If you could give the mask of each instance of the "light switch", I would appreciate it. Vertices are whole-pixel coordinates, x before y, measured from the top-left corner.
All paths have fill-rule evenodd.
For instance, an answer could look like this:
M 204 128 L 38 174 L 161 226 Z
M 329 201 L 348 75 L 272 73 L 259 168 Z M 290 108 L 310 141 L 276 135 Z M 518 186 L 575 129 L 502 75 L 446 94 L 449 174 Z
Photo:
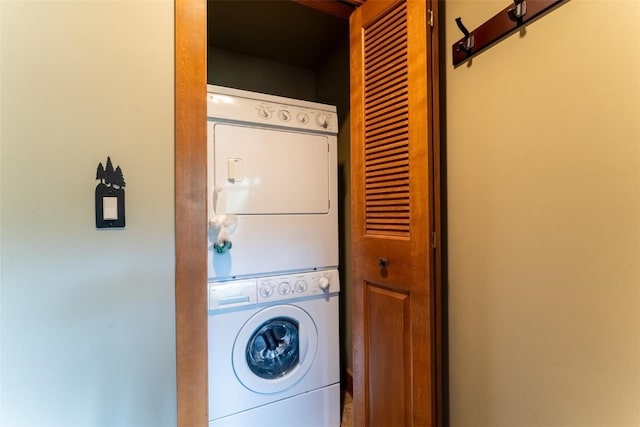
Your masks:
M 103 220 L 118 220 L 118 202 L 117 197 L 103 197 Z

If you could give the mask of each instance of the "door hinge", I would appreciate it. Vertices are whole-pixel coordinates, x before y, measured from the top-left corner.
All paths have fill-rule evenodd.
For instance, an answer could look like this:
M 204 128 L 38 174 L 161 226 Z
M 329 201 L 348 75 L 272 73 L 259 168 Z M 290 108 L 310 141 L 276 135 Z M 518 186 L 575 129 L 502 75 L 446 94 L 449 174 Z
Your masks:
M 436 248 L 437 246 L 437 236 L 436 232 L 432 232 L 431 235 L 431 242 L 432 248 Z
M 433 10 L 429 9 L 428 11 L 429 15 L 429 25 L 432 29 L 434 26 L 434 21 Z

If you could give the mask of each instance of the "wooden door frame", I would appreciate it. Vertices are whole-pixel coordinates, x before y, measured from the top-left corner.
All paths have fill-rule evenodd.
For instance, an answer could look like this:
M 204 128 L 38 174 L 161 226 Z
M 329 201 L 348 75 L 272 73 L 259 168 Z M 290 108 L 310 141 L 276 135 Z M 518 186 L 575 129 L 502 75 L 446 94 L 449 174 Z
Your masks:
M 205 287 L 207 280 L 206 262 L 207 244 L 206 229 L 207 225 L 206 202 L 206 109 L 207 57 L 206 31 L 207 11 L 206 0 L 174 0 L 175 63 L 175 283 L 177 425 L 187 427 L 208 425 L 207 305 Z M 438 21 L 436 17 L 433 35 L 436 39 L 432 53 L 432 70 L 435 83 L 432 87 L 434 100 L 434 136 L 435 205 L 436 233 L 439 242 L 436 249 L 436 308 L 436 331 L 437 401 L 436 417 L 439 426 L 446 417 L 446 398 L 443 394 L 442 360 L 441 313 L 442 256 L 440 202 L 440 157 L 439 110 L 436 102 L 440 97 L 438 79 Z M 432 0 L 433 15 L 438 17 L 439 0 Z
M 432 170 L 433 174 L 433 209 L 435 233 L 434 276 L 433 290 L 434 296 L 434 320 L 432 333 L 435 340 L 434 346 L 435 378 L 435 418 L 437 426 L 449 425 L 448 414 L 447 367 L 446 358 L 447 353 L 446 315 L 446 290 L 443 284 L 446 265 L 443 256 L 445 252 L 446 236 L 446 226 L 444 211 L 445 183 L 443 163 L 446 159 L 443 152 L 443 141 L 441 132 L 443 115 L 440 109 L 444 106 L 441 80 L 443 73 L 441 56 L 445 52 L 442 48 L 444 41 L 444 28 L 440 26 L 444 11 L 444 0 L 428 0 L 432 16 L 431 44 L 429 64 L 431 76 L 429 80 L 431 96 L 431 108 L 432 132 L 431 139 L 433 158 Z
M 206 176 L 206 52 L 206 0 L 175 0 L 174 16 L 175 46 L 175 203 L 175 285 L 177 426 L 204 426 L 208 425 L 207 307 L 206 290 L 207 277 L 206 256 L 207 251 Z

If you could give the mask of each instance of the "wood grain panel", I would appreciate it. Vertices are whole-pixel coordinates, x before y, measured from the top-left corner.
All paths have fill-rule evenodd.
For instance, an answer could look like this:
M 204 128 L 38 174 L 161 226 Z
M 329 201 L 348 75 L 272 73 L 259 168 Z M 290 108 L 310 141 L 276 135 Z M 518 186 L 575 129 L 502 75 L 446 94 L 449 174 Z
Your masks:
M 176 264 L 175 268 L 176 332 L 177 426 L 184 427 L 206 426 L 208 422 L 207 343 L 206 255 L 207 251 L 206 228 L 206 13 L 206 0 L 176 0 L 175 5 L 175 248 Z
M 366 340 L 368 360 L 369 386 L 368 419 L 371 426 L 406 426 L 410 418 L 411 388 L 411 352 L 410 299 L 408 294 L 383 288 L 366 282 L 365 307 L 367 320 Z M 393 398 L 393 404 L 389 405 L 389 398 Z

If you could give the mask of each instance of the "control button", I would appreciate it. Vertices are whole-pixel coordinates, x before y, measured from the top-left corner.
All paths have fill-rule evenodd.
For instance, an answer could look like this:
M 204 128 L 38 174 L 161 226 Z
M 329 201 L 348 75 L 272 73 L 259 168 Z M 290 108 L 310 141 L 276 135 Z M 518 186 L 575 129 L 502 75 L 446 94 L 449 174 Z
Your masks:
M 291 292 L 291 285 L 288 283 L 290 282 L 281 282 L 278 287 L 278 290 L 281 295 L 285 295 Z
M 297 118 L 298 122 L 302 124 L 306 124 L 309 122 L 309 118 L 307 114 L 303 112 L 301 112 L 297 114 Z
M 268 109 L 268 107 L 262 106 L 258 108 L 258 112 L 261 118 L 262 117 L 264 119 L 269 119 L 272 115 L 272 114 L 271 110 Z
M 269 284 L 263 284 L 260 289 L 260 292 L 261 296 L 266 298 L 270 297 L 273 293 L 274 292 L 273 287 Z
M 318 286 L 324 291 L 328 291 L 330 283 L 328 278 L 326 277 L 321 277 L 318 282 Z
M 291 113 L 287 110 L 280 110 L 278 113 L 278 116 L 282 122 L 288 122 L 291 118 Z
M 301 293 L 305 292 L 308 286 L 306 281 L 304 280 L 300 280 L 296 282 L 295 286 L 295 290 L 300 293 Z
M 329 119 L 326 114 L 322 113 L 319 113 L 317 117 L 317 121 L 318 125 L 326 129 L 329 125 Z

